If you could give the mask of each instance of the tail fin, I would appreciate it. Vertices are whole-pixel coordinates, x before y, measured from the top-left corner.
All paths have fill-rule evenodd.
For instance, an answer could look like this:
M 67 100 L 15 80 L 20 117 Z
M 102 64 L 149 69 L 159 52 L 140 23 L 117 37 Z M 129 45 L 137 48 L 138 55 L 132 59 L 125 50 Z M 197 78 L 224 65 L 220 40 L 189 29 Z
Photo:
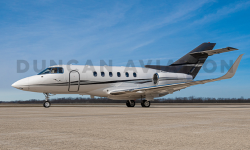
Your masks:
M 208 56 L 212 56 L 211 55 L 229 51 L 236 50 L 238 50 L 237 49 L 229 47 L 221 49 L 213 50 L 212 50 L 216 44 L 217 43 L 203 43 L 197 47 L 170 65 L 168 66 L 147 65 L 144 67 L 149 68 L 156 69 L 166 71 L 168 72 L 181 73 L 189 74 L 193 76 L 193 78 L 195 78 L 202 66 L 206 60 Z
M 180 65 L 189 64 L 193 64 L 197 63 L 197 61 L 201 58 L 203 57 L 195 57 L 189 54 L 191 54 L 196 52 L 200 52 L 208 50 L 212 50 L 216 44 L 217 43 L 203 43 L 197 47 L 193 50 L 188 53 L 176 61 L 172 64 L 170 66 Z M 207 58 L 206 54 L 205 56 L 204 54 L 203 58 Z
M 193 78 L 195 78 L 202 66 L 206 60 L 208 56 L 208 55 L 205 54 L 197 57 L 192 55 L 191 54 L 191 53 L 200 52 L 208 50 L 212 50 L 216 44 L 217 43 L 203 43 L 197 47 L 193 50 L 188 53 L 176 61 L 172 64 L 169 66 L 174 66 L 172 67 L 179 71 L 177 72 L 179 73 L 184 73 L 189 74 L 193 76 Z

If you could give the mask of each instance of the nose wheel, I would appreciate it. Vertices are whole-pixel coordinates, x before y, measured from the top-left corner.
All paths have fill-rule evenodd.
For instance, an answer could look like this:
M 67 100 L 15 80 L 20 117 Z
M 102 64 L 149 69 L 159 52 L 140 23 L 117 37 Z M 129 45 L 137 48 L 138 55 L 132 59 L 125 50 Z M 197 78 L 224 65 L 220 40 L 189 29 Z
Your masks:
M 48 108 L 51 106 L 51 102 L 49 101 L 49 97 L 54 95 L 56 94 L 44 93 L 45 97 L 45 100 L 43 104 L 43 107 Z
M 43 104 L 43 105 L 45 108 L 49 108 L 51 105 L 50 101 L 45 101 Z

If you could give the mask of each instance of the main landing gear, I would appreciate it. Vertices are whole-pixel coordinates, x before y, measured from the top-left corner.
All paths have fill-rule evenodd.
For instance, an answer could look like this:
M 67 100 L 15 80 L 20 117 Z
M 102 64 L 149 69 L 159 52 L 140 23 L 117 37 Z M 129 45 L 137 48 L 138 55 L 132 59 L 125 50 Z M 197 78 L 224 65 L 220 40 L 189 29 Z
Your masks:
M 45 101 L 44 101 L 43 105 L 45 108 L 49 108 L 51 106 L 51 102 L 49 101 L 49 97 L 54 95 L 50 94 L 51 93 L 44 93 L 45 97 Z
M 142 101 L 141 102 L 141 106 L 144 107 L 150 107 L 150 101 L 144 100 Z
M 134 107 L 135 105 L 135 101 L 133 100 L 127 100 L 126 105 L 128 107 Z
M 150 101 L 144 100 L 141 101 L 141 106 L 144 107 L 150 107 Z M 127 100 L 126 105 L 128 107 L 134 107 L 135 105 L 135 101 L 133 100 Z

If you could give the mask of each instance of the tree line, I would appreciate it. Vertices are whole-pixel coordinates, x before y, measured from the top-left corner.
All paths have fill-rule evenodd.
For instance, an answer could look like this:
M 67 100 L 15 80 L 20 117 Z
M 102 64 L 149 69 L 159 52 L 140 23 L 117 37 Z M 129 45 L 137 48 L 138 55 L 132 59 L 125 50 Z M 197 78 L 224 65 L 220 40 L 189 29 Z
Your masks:
M 193 97 L 186 97 L 166 98 L 162 98 L 156 99 L 152 102 L 155 103 L 250 103 L 250 98 L 242 98 L 244 97 L 236 98 L 219 98 L 199 97 L 195 97 L 191 96 Z M 106 98 L 90 98 L 78 97 L 76 98 L 68 97 L 66 98 L 57 98 L 51 99 L 49 100 L 53 103 L 124 103 L 127 101 L 125 100 L 113 100 Z M 32 99 L 28 100 L 24 100 L 8 101 L 0 101 L 0 103 L 9 103 L 28 104 L 39 104 L 44 102 L 44 100 Z M 140 100 L 137 100 L 137 102 L 140 102 Z

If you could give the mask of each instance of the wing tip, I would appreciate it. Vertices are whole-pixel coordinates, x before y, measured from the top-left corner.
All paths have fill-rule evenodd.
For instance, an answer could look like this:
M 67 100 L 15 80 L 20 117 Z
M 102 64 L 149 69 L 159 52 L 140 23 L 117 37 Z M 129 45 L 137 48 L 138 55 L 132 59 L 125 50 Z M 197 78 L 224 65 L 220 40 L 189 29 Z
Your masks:
M 223 76 L 221 78 L 225 79 L 232 78 L 235 74 L 239 65 L 240 62 L 244 54 L 241 54 L 241 56 L 240 54 L 236 60 L 227 73 Z

